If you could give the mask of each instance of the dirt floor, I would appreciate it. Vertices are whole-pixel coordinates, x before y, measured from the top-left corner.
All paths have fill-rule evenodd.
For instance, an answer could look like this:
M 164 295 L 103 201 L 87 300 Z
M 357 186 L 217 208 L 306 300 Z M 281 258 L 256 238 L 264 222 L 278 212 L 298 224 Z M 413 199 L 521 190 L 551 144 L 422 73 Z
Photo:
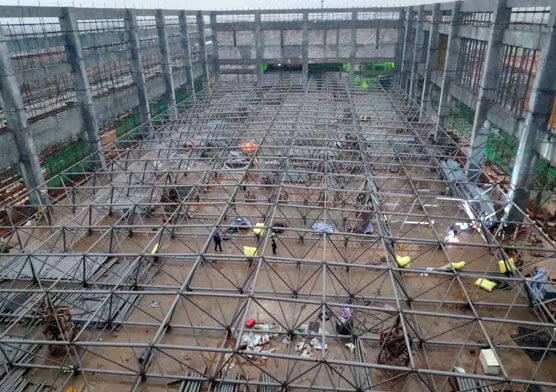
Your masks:
M 358 94 L 350 104 L 318 91 L 308 92 L 307 103 L 299 102 L 300 92 L 292 93 L 292 101 L 250 110 L 250 122 L 223 124 L 230 128 L 221 130 L 229 144 L 198 156 L 199 171 L 172 173 L 159 149 L 128 153 L 116 179 L 107 174 L 93 181 L 102 188 L 92 194 L 92 179 L 78 187 L 74 200 L 86 207 L 72 211 L 70 194 L 53 208 L 51 220 L 68 229 L 46 228 L 43 220 L 19 231 L 27 252 L 51 251 L 111 255 L 87 289 L 97 290 L 98 307 L 88 313 L 109 311 L 111 322 L 77 322 L 75 346 L 66 357 L 52 357 L 45 341 L 39 316 L 32 323 L 14 323 L 8 332 L 41 341 L 26 377 L 35 382 L 46 380 L 60 390 L 70 384 L 84 391 L 153 391 L 180 390 L 180 377 L 197 373 L 214 380 L 232 373 L 248 382 L 245 389 L 256 390 L 249 382 L 259 381 L 263 374 L 272 382 L 288 383 L 288 389 L 335 389 L 355 390 L 359 387 L 400 391 L 451 391 L 447 374 L 459 366 L 469 373 L 483 374 L 478 351 L 495 345 L 504 374 L 513 379 L 556 382 L 556 358 L 549 349 L 542 361 L 533 361 L 512 338 L 519 326 L 541 321 L 529 304 L 521 281 L 508 279 L 505 287 L 488 292 L 475 286 L 476 278 L 486 276 L 507 279 L 498 270 L 498 245 L 489 246 L 478 230 L 459 234 L 456 241 L 444 240 L 450 225 L 468 220 L 463 202 L 446 196 L 446 183 L 425 151 L 414 151 L 415 134 L 425 130 L 410 131 L 409 121 L 387 103 L 385 91 Z M 403 347 L 420 374 L 402 364 L 380 363 L 381 334 L 400 324 Z M 217 155 L 240 150 L 237 143 L 251 140 L 261 147 L 246 168 L 210 170 L 208 164 Z M 59 281 L 34 282 L 30 279 L 3 282 L 0 287 L 59 290 L 74 289 L 87 296 L 78 272 L 67 272 Z M 168 185 L 193 189 L 177 210 L 160 202 Z M 345 306 L 353 310 L 354 336 L 338 335 L 336 324 Z M 207 123 L 196 125 L 193 135 L 183 135 L 170 150 L 181 151 L 185 141 L 208 139 Z M 248 107 L 249 101 L 231 95 L 198 112 L 208 118 L 236 100 Z M 251 227 L 228 232 L 236 218 L 247 218 L 251 224 L 264 223 L 265 230 L 258 239 Z M 341 126 L 347 108 L 353 105 L 357 115 L 372 118 L 361 125 Z M 519 256 L 525 266 L 542 265 L 554 268 L 549 248 L 541 265 L 527 250 Z M 354 149 L 354 134 L 374 145 L 372 152 Z M 123 186 L 116 196 L 122 205 L 109 205 L 110 183 Z M 275 236 L 277 249 L 274 255 L 269 228 L 284 223 L 287 227 Z M 212 239 L 216 225 L 223 234 L 222 252 L 216 251 Z M 334 233 L 320 234 L 311 228 L 316 222 L 333 225 Z M 412 263 L 401 269 L 396 263 L 396 256 L 409 256 Z M 500 245 L 523 244 L 527 239 L 518 236 Z M 285 150 L 277 147 L 288 146 L 285 167 L 277 166 Z M 264 179 L 274 175 L 280 178 L 279 184 L 264 184 Z M 448 264 L 465 261 L 462 271 L 453 271 Z M 256 247 L 256 256 L 246 258 L 244 247 Z M 304 106 L 304 120 L 296 122 L 298 106 Z M 358 228 L 369 222 L 373 232 L 362 234 Z M 129 310 L 113 316 L 111 305 Z M 216 389 L 217 383 L 204 382 L 202 389 Z M 243 326 L 250 318 L 257 322 L 252 330 Z M 523 384 L 514 384 L 512 391 L 523 391 Z M 339 151 L 348 139 L 353 147 Z M 406 136 L 407 142 L 388 143 Z M 27 309 L 27 314 L 37 316 L 36 309 Z M 67 367 L 78 363 L 80 371 Z M 324 111 L 330 118 L 320 119 Z

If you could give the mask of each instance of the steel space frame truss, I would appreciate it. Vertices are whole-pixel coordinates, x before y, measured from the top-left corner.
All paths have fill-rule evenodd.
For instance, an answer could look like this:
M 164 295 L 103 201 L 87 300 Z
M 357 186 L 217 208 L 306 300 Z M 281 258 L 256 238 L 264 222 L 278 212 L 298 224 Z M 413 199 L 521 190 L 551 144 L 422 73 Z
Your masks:
M 363 90 L 335 73 L 304 82 L 298 74 L 267 74 L 260 83 L 223 84 L 203 98 L 181 104 L 177 120 L 162 116 L 153 121 L 157 131 L 150 139 L 138 140 L 123 134 L 114 150 L 106 153 L 107 167 L 95 173 L 90 157 L 61 174 L 62 187 L 49 187 L 48 206 L 5 206 L 13 225 L 1 228 L 11 253 L 0 254 L 1 308 L 0 360 L 7 375 L 27 368 L 29 377 L 41 377 L 53 386 L 80 385 L 93 389 L 116 382 L 128 390 L 194 390 L 194 384 L 217 390 L 237 387 L 275 389 L 442 391 L 454 375 L 496 387 L 521 388 L 533 384 L 556 387 L 554 376 L 546 376 L 554 350 L 555 320 L 545 302 L 530 307 L 525 274 L 537 265 L 554 266 L 555 247 L 526 214 L 515 234 L 489 229 L 469 206 L 476 202 L 459 193 L 462 185 L 449 182 L 441 168 L 441 161 L 452 160 L 464 166 L 466 155 L 451 135 L 441 130 L 434 140 L 435 123 L 419 116 L 419 107 L 400 90 L 377 83 Z M 39 304 L 52 308 L 70 306 L 77 331 L 73 337 L 55 341 L 67 354 L 53 358 L 45 348 L 54 343 L 43 336 Z M 381 333 L 397 326 L 408 356 L 407 364 L 380 363 Z M 501 374 L 491 377 L 472 367 L 459 374 L 454 368 L 476 363 L 479 349 L 493 348 L 501 362 Z M 242 337 L 252 331 L 244 326 L 250 317 L 268 326 L 257 334 L 272 333 L 272 341 L 258 351 L 242 346 Z M 498 186 L 483 175 L 477 186 L 500 216 L 508 201 Z M 532 346 L 508 338 L 518 326 L 550 337 L 547 346 Z M 445 239 L 446 228 L 457 221 L 477 227 L 456 244 Z M 350 308 L 354 313 L 352 334 L 343 336 L 334 328 L 341 308 Z M 537 353 L 541 359 L 518 373 L 511 359 L 526 349 Z M 518 253 L 523 263 L 513 274 L 499 274 L 497 261 Z M 506 289 L 485 292 L 472 284 L 477 278 L 493 279 Z M 296 344 L 316 338 L 327 350 L 296 351 Z M 224 234 L 224 252 L 215 252 L 211 237 L 216 227 Z M 253 235 L 252 226 L 261 221 L 266 229 L 258 239 Z M 395 255 L 411 256 L 411 265 L 400 268 Z M 466 267 L 457 271 L 443 265 L 465 259 Z M 317 233 L 314 223 L 328 224 L 334 232 Z M 271 249 L 272 228 L 278 229 L 276 256 Z M 256 256 L 245 258 L 243 246 L 257 247 Z M 319 332 L 306 330 L 308 322 L 320 320 Z M 252 225 L 236 228 L 235 218 L 247 219 Z M 244 146 L 245 142 L 257 145 L 256 152 Z

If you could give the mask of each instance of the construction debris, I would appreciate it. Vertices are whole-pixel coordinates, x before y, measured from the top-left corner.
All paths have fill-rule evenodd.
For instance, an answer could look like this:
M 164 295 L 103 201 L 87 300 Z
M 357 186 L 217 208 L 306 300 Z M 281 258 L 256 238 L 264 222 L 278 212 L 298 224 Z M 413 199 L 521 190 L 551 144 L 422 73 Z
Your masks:
M 43 327 L 43 332 L 47 340 L 54 341 L 62 341 L 71 342 L 75 336 L 76 331 L 72 319 L 71 310 L 67 307 L 57 307 L 53 305 L 47 300 L 46 300 L 41 303 L 41 309 L 40 309 Z M 68 345 L 62 345 L 53 343 L 49 345 L 49 351 L 51 355 L 59 357 L 66 354 L 71 347 Z
M 380 347 L 377 359 L 377 363 L 382 364 L 386 364 L 398 366 L 406 366 L 409 362 L 409 354 L 404 335 L 400 325 L 400 319 L 398 316 L 394 325 L 384 330 L 380 333 L 379 347 Z

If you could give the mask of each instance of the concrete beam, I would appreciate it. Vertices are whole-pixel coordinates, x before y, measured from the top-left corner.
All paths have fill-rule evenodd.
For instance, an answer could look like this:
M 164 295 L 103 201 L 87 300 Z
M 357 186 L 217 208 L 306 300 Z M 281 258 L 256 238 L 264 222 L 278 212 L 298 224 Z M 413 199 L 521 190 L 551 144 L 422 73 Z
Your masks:
M 556 43 L 556 9 L 552 7 L 550 15 L 546 38 L 543 44 L 542 52 L 529 102 L 522 133 L 511 177 L 509 197 L 509 203 L 505 209 L 504 222 L 522 221 L 523 217 L 518 208 L 525 211 L 529 200 L 530 186 L 534 178 L 537 139 L 541 132 L 547 128 L 556 91 Z
M 217 21 L 215 12 L 211 12 L 210 17 L 210 23 L 212 34 L 212 45 L 213 65 L 214 75 L 217 84 L 219 83 L 220 71 L 219 54 L 218 39 L 218 35 L 216 29 Z
M 418 65 L 422 62 L 424 43 L 424 38 L 423 25 L 425 17 L 424 6 L 419 6 L 418 9 L 416 32 L 413 48 L 413 53 L 412 57 L 411 70 L 410 85 L 409 96 L 411 100 L 417 97 L 418 93 L 417 94 L 419 76 L 417 70 Z
M 485 122 L 490 108 L 496 99 L 496 93 L 498 88 L 499 76 L 502 72 L 504 51 L 503 39 L 504 33 L 510 23 L 511 9 L 506 7 L 506 0 L 497 0 L 492 16 L 492 23 L 488 40 L 488 44 L 483 65 L 483 72 L 476 103 L 474 121 L 470 141 L 471 147 L 466 166 L 466 173 L 469 180 L 474 181 L 479 179 L 481 171 L 481 164 L 484 159 L 488 133 L 490 126 L 485 126 Z
M 308 31 L 308 12 L 304 10 L 303 15 L 303 19 L 302 42 L 302 69 L 303 76 L 306 80 L 308 76 L 308 48 L 309 44 Z
M 181 42 L 183 49 L 184 53 L 185 77 L 185 83 L 187 96 L 192 96 L 195 101 L 196 98 L 194 87 L 194 79 L 192 62 L 191 55 L 191 50 L 189 36 L 189 30 L 187 20 L 187 15 L 185 11 L 181 11 L 179 17 L 179 21 L 181 33 Z
M 409 78 L 411 60 L 410 59 L 410 49 L 413 43 L 412 35 L 413 21 L 413 7 L 407 7 L 405 15 L 406 15 L 405 20 L 403 44 L 402 55 L 402 59 L 400 71 L 400 86 L 403 90 L 407 92 L 409 88 L 408 83 L 408 76 Z
M 320 21 L 312 21 L 307 25 L 308 30 L 325 30 L 348 29 L 355 28 L 362 29 L 367 28 L 371 25 L 375 28 L 394 29 L 399 27 L 397 20 L 376 19 L 372 20 L 360 20 L 356 21 L 344 20 Z M 261 30 L 303 30 L 303 21 L 298 21 L 268 22 L 266 21 L 261 23 Z M 255 30 L 255 22 L 234 22 L 230 23 L 217 23 L 217 31 L 224 31 L 229 32 L 235 30 Z M 267 13 L 263 11 L 262 13 Z
M 0 24 L 0 93 L 2 100 L 2 105 L 6 118 L 8 131 L 13 135 L 17 147 L 19 158 L 19 170 L 23 178 L 29 192 L 29 196 L 32 203 L 38 205 L 46 204 L 48 200 L 47 196 L 43 194 L 44 180 L 36 148 L 27 123 L 27 117 L 20 91 L 11 62 L 6 40 L 2 32 L 2 27 Z
M 91 90 L 87 74 L 87 68 L 84 60 L 82 47 L 76 17 L 73 9 L 65 6 L 62 10 L 62 16 L 58 19 L 66 40 L 66 51 L 68 60 L 72 68 L 72 75 L 77 99 L 80 107 L 85 129 L 85 138 L 89 145 L 90 150 L 94 157 L 92 161 L 93 166 L 97 169 L 101 169 L 105 167 L 105 159 L 100 141 L 98 121 L 95 113 Z
M 373 7 L 346 7 L 342 8 L 338 7 L 325 8 L 326 13 L 345 13 L 354 11 L 361 12 L 370 12 L 377 11 L 381 12 L 386 11 L 395 11 L 399 10 L 399 7 L 391 6 L 393 7 L 386 7 L 377 6 Z M 262 12 L 265 14 L 299 14 L 303 11 L 310 13 L 314 13 L 318 14 L 322 13 L 322 8 L 308 8 L 302 9 L 298 8 L 284 8 L 266 9 Z M 235 10 L 225 10 L 215 11 L 219 15 L 246 15 L 255 14 L 254 10 L 237 9 Z
M 202 75 L 203 81 L 208 92 L 210 92 L 209 79 L 209 74 L 206 48 L 205 25 L 203 14 L 201 11 L 198 11 L 196 15 L 196 19 L 198 31 L 198 39 L 199 51 L 200 59 L 202 67 Z
M 162 68 L 166 89 L 165 95 L 168 107 L 168 115 L 172 118 L 176 118 L 177 114 L 174 83 L 168 40 L 164 12 L 159 9 L 156 15 L 156 21 L 162 64 Z
M 432 21 L 429 33 L 429 39 L 427 48 L 427 52 L 423 78 L 424 78 L 420 109 L 420 116 L 422 117 L 427 115 L 430 101 L 431 83 L 431 73 L 437 58 L 438 52 L 438 28 L 440 21 L 440 8 L 439 4 L 435 4 L 432 13 Z
M 458 67 L 460 48 L 460 43 L 459 30 L 462 18 L 462 14 L 460 13 L 461 1 L 457 1 L 453 3 L 452 10 L 452 18 L 449 31 L 446 57 L 441 86 L 441 90 L 438 111 L 438 118 L 434 132 L 434 138 L 436 141 L 439 127 L 445 128 L 450 112 L 451 98 L 450 93 L 450 88 L 451 82 L 455 79 Z
M 256 54 L 257 80 L 260 81 L 262 77 L 263 73 L 262 66 L 263 68 L 262 56 L 263 58 L 263 44 L 262 40 L 261 19 L 261 12 L 257 11 L 255 14 L 255 44 Z
M 220 66 L 226 66 L 233 65 L 237 66 L 256 65 L 257 61 L 254 57 L 254 59 L 220 59 Z M 264 63 L 298 64 L 301 65 L 301 58 L 297 57 L 287 57 L 286 56 L 279 58 L 263 58 Z M 310 64 L 315 63 L 344 63 L 349 62 L 349 57 L 330 57 L 326 58 L 311 59 L 307 62 Z M 391 61 L 395 59 L 392 57 L 359 57 L 355 59 L 356 63 Z
M 132 73 L 139 100 L 139 107 L 141 119 L 145 125 L 142 130 L 146 138 L 154 132 L 150 112 L 149 101 L 145 81 L 142 58 L 141 55 L 141 44 L 139 40 L 135 10 L 130 9 L 127 14 L 126 21 L 126 26 L 128 31 L 131 54 L 131 59 Z

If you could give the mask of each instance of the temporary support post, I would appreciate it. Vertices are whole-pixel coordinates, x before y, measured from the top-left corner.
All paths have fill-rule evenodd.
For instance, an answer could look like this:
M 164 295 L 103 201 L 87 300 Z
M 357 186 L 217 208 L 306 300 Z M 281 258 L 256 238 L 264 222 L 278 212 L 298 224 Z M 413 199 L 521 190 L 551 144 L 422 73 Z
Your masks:
M 202 70 L 202 78 L 208 92 L 210 92 L 209 81 L 209 74 L 206 47 L 205 26 L 204 17 L 201 11 L 198 11 L 196 15 L 197 26 L 198 30 L 198 35 L 199 53 Z
M 406 12 L 404 37 L 402 55 L 402 61 L 400 75 L 400 86 L 404 91 L 408 92 L 408 76 L 409 76 L 411 60 L 410 49 L 412 46 L 413 40 L 412 36 L 413 18 L 413 7 L 408 7 Z
M 159 9 L 156 15 L 156 22 L 159 39 L 159 43 L 162 61 L 162 69 L 164 76 L 166 90 L 165 94 L 168 106 L 168 114 L 173 120 L 177 115 L 175 92 L 169 47 L 167 33 L 165 25 L 165 20 L 164 11 Z
M 460 14 L 461 1 L 457 1 L 453 3 L 452 12 L 452 16 L 448 38 L 446 59 L 442 77 L 440 99 L 437 114 L 438 112 L 438 117 L 434 132 L 434 140 L 437 140 L 438 131 L 439 127 L 445 128 L 450 112 L 451 99 L 450 94 L 450 90 L 451 82 L 455 79 L 458 67 L 458 61 L 460 49 L 460 43 L 459 30 L 461 23 L 461 12 Z
M 438 53 L 438 29 L 440 21 L 440 4 L 436 3 L 433 8 L 429 34 L 429 40 L 427 44 L 427 53 L 424 74 L 423 88 L 422 92 L 420 108 L 420 117 L 426 116 L 430 102 L 431 78 L 433 64 L 435 64 Z
M 308 11 L 304 11 L 303 14 L 302 40 L 302 72 L 304 79 L 308 79 L 308 47 L 309 43 L 308 34 Z
M 193 70 L 191 58 L 191 52 L 189 36 L 189 30 L 187 20 L 187 16 L 186 11 L 181 11 L 179 15 L 179 20 L 181 35 L 181 41 L 184 53 L 185 84 L 187 96 L 191 98 L 191 95 L 195 101 L 194 81 Z
M 62 17 L 59 18 L 61 29 L 65 36 L 66 42 L 67 57 L 72 67 L 72 75 L 75 88 L 76 96 L 80 106 L 84 125 L 86 138 L 91 152 L 94 156 L 92 163 L 96 169 L 101 169 L 105 167 L 105 160 L 99 136 L 99 129 L 93 102 L 92 94 L 87 74 L 87 68 L 84 59 L 77 21 L 75 17 L 73 8 L 65 7 L 62 10 Z
M 212 47 L 213 67 L 214 77 L 217 85 L 219 83 L 220 77 L 220 72 L 219 49 L 218 41 L 217 24 L 216 12 L 211 12 L 210 17 L 210 23 L 212 35 L 211 42 L 212 40 Z
M 510 204 L 505 208 L 504 222 L 520 222 L 524 219 L 517 207 L 525 211 L 529 200 L 530 186 L 534 178 L 534 172 L 536 160 L 536 150 L 537 138 L 540 133 L 547 129 L 556 90 L 556 44 L 556 10 L 553 6 L 550 13 L 549 22 L 542 45 L 541 56 L 529 102 L 528 109 L 522 128 L 522 132 L 511 178 L 509 196 Z
M 351 79 L 353 80 L 354 72 L 354 65 L 356 56 L 357 34 L 357 29 L 355 28 L 351 28 L 351 34 L 350 57 L 350 63 L 349 74 Z M 351 17 L 353 24 L 355 24 L 357 20 L 359 14 L 355 11 L 353 11 Z
M 395 65 L 397 72 L 397 84 L 400 88 L 402 86 L 401 75 L 403 71 L 403 63 L 404 45 L 404 41 L 406 29 L 405 30 L 407 16 L 405 8 L 401 8 L 399 12 L 399 22 L 398 37 L 398 41 L 396 45 Z
M 141 44 L 138 35 L 138 30 L 135 12 L 135 10 L 129 9 L 128 11 L 126 20 L 129 37 L 131 57 L 131 64 L 133 79 L 137 91 L 139 103 L 139 107 L 142 125 L 142 131 L 144 136 L 147 137 L 153 133 L 153 129 L 151 117 L 148 97 L 145 80 L 143 67 L 143 63 L 141 55 Z
M 0 24 L 0 94 L 2 98 L 3 108 L 6 118 L 8 130 L 12 133 L 18 150 L 19 158 L 19 169 L 29 192 L 29 196 L 33 205 L 42 205 L 48 202 L 47 197 L 43 196 L 40 187 L 44 186 L 44 180 L 35 145 L 29 128 L 27 122 L 27 116 L 16 77 L 12 66 L 6 41 L 2 31 L 2 27 Z
M 470 142 L 471 147 L 466 166 L 466 172 L 467 176 L 470 181 L 475 181 L 479 179 L 481 170 L 480 166 L 484 158 L 490 124 L 485 123 L 488 111 L 495 99 L 499 80 L 499 75 L 501 75 L 503 64 L 504 49 L 503 40 L 504 34 L 510 22 L 511 8 L 506 8 L 506 0 L 498 0 L 493 11 L 492 20 L 488 44 L 483 67 L 483 72 L 476 105 L 473 125 Z
M 262 61 L 263 53 L 262 41 L 261 18 L 261 12 L 256 10 L 255 15 L 255 41 L 256 53 L 257 81 L 261 80 L 263 73 L 263 68 L 262 70 L 263 65 Z
M 419 78 L 418 69 L 419 65 L 422 61 L 423 56 L 424 40 L 423 23 L 424 25 L 424 6 L 419 6 L 417 20 L 416 33 L 414 41 L 411 67 L 410 88 L 409 95 L 412 100 L 418 96 L 418 82 Z

